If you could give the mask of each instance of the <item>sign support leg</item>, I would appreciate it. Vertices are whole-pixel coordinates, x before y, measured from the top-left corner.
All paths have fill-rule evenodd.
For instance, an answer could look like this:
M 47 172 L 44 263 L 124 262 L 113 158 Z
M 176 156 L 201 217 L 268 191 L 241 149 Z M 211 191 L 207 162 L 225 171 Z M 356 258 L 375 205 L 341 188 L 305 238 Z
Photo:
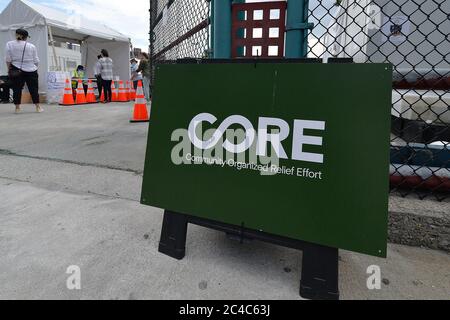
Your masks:
M 261 232 L 201 218 L 185 215 L 165 210 L 159 252 L 176 259 L 181 260 L 185 257 L 185 253 L 187 230 L 189 223 L 231 234 L 238 235 L 243 238 L 254 239 L 271 243 L 278 245 L 303 251 L 302 272 L 300 286 L 300 296 L 306 299 L 317 300 L 339 300 L 339 283 L 338 279 L 339 275 L 338 269 L 339 259 L 338 249 L 318 245 L 307 242 L 282 237 Z
M 300 294 L 302 298 L 317 300 L 339 300 L 339 289 L 338 285 L 339 273 L 339 253 L 338 249 L 311 244 L 307 244 L 303 249 L 302 272 L 300 287 Z
M 161 238 L 159 246 L 159 252 L 169 256 L 178 260 L 182 260 L 185 256 L 186 238 L 187 234 L 188 222 L 188 217 L 184 215 L 168 211 L 165 211 L 164 216 Z

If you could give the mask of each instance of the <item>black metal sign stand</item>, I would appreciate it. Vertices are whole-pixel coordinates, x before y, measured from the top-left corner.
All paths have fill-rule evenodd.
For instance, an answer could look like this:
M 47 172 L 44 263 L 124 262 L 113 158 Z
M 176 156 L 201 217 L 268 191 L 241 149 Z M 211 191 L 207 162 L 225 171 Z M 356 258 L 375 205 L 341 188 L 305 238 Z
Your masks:
M 338 249 L 326 247 L 257 231 L 200 218 L 168 211 L 165 211 L 160 244 L 158 251 L 176 259 L 181 260 L 185 257 L 185 253 L 187 230 L 189 223 L 239 236 L 242 240 L 246 238 L 259 240 L 290 248 L 301 250 L 303 251 L 301 283 L 300 284 L 300 296 L 307 299 L 322 300 L 339 300 L 339 295 L 338 280 L 339 276 L 338 271 Z

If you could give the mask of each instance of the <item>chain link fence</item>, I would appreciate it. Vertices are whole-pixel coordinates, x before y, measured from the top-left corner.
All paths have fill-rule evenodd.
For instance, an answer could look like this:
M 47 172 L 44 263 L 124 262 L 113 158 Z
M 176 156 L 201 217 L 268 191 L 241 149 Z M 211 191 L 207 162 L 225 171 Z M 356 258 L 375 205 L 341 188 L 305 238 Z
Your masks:
M 175 60 L 183 58 L 205 58 L 209 56 L 209 50 L 210 34 L 209 30 L 210 20 L 210 0 L 151 0 L 150 18 L 150 24 L 151 28 L 150 33 L 150 48 L 152 60 L 152 65 L 165 60 Z
M 326 59 L 331 57 L 350 58 L 356 63 L 378 63 L 389 62 L 394 65 L 391 148 L 391 181 L 392 191 L 403 196 L 414 194 L 423 199 L 431 196 L 439 200 L 449 199 L 450 181 L 450 48 L 450 0 L 310 0 L 308 19 L 314 26 L 308 35 L 308 57 Z M 151 0 L 151 50 L 152 63 L 183 58 L 204 58 L 209 56 L 210 40 L 210 0 Z M 369 113 L 362 121 L 370 121 Z
M 394 65 L 391 150 L 391 181 L 392 191 L 402 195 L 415 194 L 422 198 L 433 196 L 440 200 L 449 199 L 450 157 L 450 91 L 450 0 L 338 0 L 318 1 L 312 0 L 309 4 L 309 21 L 315 24 L 308 37 L 309 49 L 308 56 L 324 58 L 332 57 L 351 58 L 357 63 L 378 63 L 389 62 Z M 369 113 L 364 121 L 370 121 Z

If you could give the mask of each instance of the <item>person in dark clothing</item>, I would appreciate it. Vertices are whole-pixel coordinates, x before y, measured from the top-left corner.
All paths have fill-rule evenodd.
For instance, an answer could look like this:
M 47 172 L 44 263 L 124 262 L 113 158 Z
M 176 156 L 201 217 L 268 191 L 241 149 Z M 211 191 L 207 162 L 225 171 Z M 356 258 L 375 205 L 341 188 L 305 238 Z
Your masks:
M 10 84 L 7 76 L 0 76 L 0 103 L 10 103 Z
M 94 75 L 97 80 L 97 86 L 99 94 L 99 100 L 100 100 L 102 95 L 103 89 L 102 79 L 101 74 L 101 68 L 100 59 L 102 59 L 102 55 L 97 56 L 98 60 L 94 67 Z

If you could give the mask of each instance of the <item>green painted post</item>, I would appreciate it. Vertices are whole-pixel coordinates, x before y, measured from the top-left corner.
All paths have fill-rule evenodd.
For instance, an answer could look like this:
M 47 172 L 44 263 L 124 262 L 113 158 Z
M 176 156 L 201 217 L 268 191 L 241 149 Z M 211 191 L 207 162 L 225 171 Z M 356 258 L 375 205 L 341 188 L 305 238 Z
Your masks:
M 215 1 L 213 0 L 211 1 L 210 2 L 210 43 L 210 47 L 209 58 L 213 58 L 214 52 L 214 33 L 215 27 L 214 29 L 215 23 L 214 15 L 215 9 Z
M 235 0 L 232 2 L 236 4 L 240 3 L 244 3 L 247 1 L 245 0 Z M 239 56 L 243 56 L 244 54 L 244 48 L 240 48 L 238 54 Z M 245 17 L 245 13 L 241 13 L 240 15 L 239 13 L 239 19 L 243 20 Z M 245 31 L 240 31 L 239 33 L 239 37 L 243 38 L 245 34 Z
M 214 4 L 213 6 L 214 10 L 213 14 L 214 18 L 213 17 L 214 25 L 213 30 L 214 34 L 213 39 L 214 43 L 213 46 L 214 50 L 213 57 L 216 59 L 229 59 L 231 56 L 231 7 L 232 0 L 213 0 Z
M 307 57 L 308 45 L 307 39 L 308 33 L 308 29 L 312 28 L 313 24 L 308 24 L 308 12 L 309 0 L 290 0 L 286 2 L 288 3 L 287 13 L 286 43 L 286 52 L 285 54 L 286 58 L 302 58 Z

